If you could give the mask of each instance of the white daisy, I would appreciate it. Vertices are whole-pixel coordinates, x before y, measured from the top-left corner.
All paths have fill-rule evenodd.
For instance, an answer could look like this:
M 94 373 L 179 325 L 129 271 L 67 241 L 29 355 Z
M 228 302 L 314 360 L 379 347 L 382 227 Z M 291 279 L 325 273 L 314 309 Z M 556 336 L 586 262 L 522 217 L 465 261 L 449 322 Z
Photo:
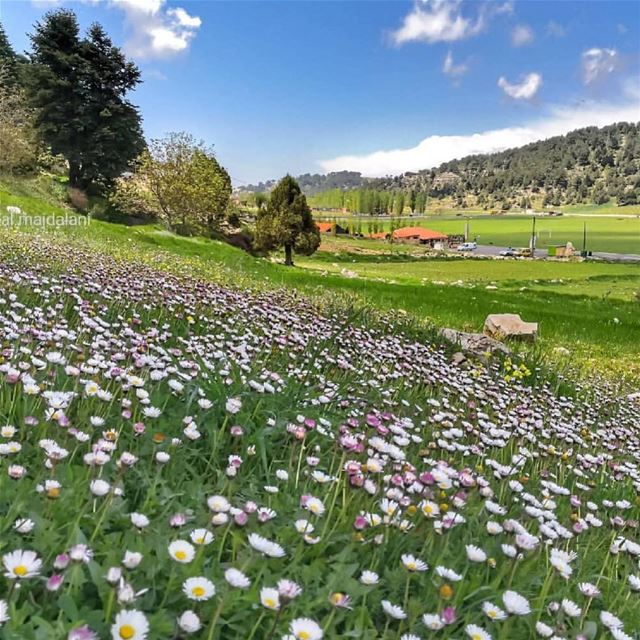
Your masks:
M 145 640 L 149 632 L 149 624 L 144 614 L 137 610 L 122 610 L 116 616 L 115 621 L 111 628 L 112 640 Z
M 215 595 L 216 591 L 214 584 L 206 578 L 202 577 L 193 577 L 184 581 L 183 586 L 183 591 L 188 598 L 197 601 L 204 601 L 208 600 Z

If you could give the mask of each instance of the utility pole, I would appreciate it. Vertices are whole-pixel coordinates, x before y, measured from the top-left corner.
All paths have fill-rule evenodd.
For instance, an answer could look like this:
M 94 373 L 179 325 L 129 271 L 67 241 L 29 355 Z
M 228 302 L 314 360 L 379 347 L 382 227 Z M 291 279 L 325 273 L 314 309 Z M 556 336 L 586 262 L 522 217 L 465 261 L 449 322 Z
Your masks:
M 532 233 L 530 243 L 530 248 L 532 253 L 532 257 L 535 257 L 536 243 L 536 237 L 535 233 L 536 227 L 536 218 L 534 215 L 532 223 Z
M 587 231 L 586 230 L 586 220 L 583 224 L 583 236 L 582 253 L 583 257 L 586 257 L 587 253 L 586 244 Z
M 464 236 L 464 240 L 466 243 L 469 239 L 469 220 L 468 217 L 465 223 Z

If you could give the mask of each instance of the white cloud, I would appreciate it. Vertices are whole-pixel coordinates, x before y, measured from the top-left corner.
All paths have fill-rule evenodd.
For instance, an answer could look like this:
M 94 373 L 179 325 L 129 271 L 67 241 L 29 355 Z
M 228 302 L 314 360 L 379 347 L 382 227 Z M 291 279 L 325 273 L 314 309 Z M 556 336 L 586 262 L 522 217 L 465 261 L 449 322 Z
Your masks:
M 516 100 L 531 100 L 537 93 L 542 84 L 542 76 L 538 73 L 532 72 L 523 77 L 519 83 L 511 83 L 503 76 L 500 77 L 497 84 L 504 92 L 508 96 Z
M 618 52 L 614 49 L 602 48 L 592 48 L 582 53 L 582 67 L 583 77 L 585 84 L 591 84 L 605 77 L 616 70 L 620 63 Z
M 423 41 L 429 43 L 458 41 L 474 36 L 483 31 L 490 16 L 512 11 L 512 2 L 498 3 L 481 3 L 477 15 L 471 17 L 463 15 L 462 10 L 463 4 L 458 0 L 425 0 L 415 3 L 411 12 L 406 15 L 400 28 L 390 34 L 395 45 L 400 45 L 413 41 Z
M 190 15 L 186 10 L 180 7 L 172 8 L 165 8 L 166 0 L 109 0 L 109 6 L 119 9 L 125 13 L 125 29 L 128 34 L 128 39 L 125 45 L 125 50 L 131 55 L 140 59 L 167 58 L 187 50 L 191 42 L 195 37 L 202 23 L 199 17 Z
M 468 64 L 464 63 L 455 64 L 453 58 L 452 52 L 448 51 L 444 61 L 442 70 L 444 74 L 453 77 L 464 75 L 468 70 Z
M 451 160 L 473 154 L 486 154 L 520 146 L 588 126 L 601 126 L 624 121 L 637 122 L 640 111 L 640 92 L 629 86 L 624 102 L 616 104 L 599 102 L 585 102 L 576 106 L 556 106 L 548 108 L 544 116 L 518 126 L 491 130 L 465 135 L 431 135 L 414 147 L 406 149 L 384 150 L 361 156 L 344 156 L 320 162 L 322 169 L 327 172 L 345 170 L 360 171 L 364 176 L 378 177 L 431 168 Z
M 532 43 L 534 39 L 534 33 L 532 29 L 527 25 L 521 24 L 514 27 L 511 32 L 511 40 L 513 45 L 517 47 L 524 46 Z

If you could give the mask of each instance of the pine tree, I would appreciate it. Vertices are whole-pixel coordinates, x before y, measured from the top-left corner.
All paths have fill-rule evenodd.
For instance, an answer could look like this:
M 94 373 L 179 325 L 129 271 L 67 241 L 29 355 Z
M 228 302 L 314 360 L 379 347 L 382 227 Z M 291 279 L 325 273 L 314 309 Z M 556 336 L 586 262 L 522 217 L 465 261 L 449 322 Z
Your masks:
M 256 221 L 256 245 L 263 250 L 269 251 L 281 247 L 285 249 L 285 265 L 293 266 L 293 252 L 304 255 L 310 255 L 316 251 L 320 244 L 320 235 L 306 200 L 296 180 L 287 174 L 278 184 L 271 193 L 269 201 L 265 209 L 259 212 Z
M 54 153 L 63 155 L 69 164 L 69 181 L 71 186 L 85 188 L 92 184 L 109 184 L 127 168 L 132 160 L 138 156 L 144 147 L 140 117 L 136 108 L 125 99 L 125 95 L 140 82 L 140 72 L 134 64 L 126 60 L 120 49 L 114 46 L 102 27 L 96 24 L 90 28 L 88 37 L 81 39 L 76 15 L 67 9 L 47 13 L 43 22 L 35 24 L 35 32 L 31 35 L 32 49 L 28 88 L 31 105 L 38 110 L 37 124 L 40 135 Z

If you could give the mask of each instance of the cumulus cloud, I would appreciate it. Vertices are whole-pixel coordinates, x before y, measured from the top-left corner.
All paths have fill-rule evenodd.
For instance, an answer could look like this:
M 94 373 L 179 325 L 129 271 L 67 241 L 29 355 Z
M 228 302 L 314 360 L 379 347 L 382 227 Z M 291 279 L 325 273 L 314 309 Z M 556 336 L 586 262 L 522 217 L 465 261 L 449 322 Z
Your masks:
M 534 33 L 532 29 L 527 25 L 521 24 L 514 27 L 511 32 L 511 41 L 514 46 L 519 47 L 527 45 L 532 43 L 534 39 Z
M 166 8 L 166 0 L 109 0 L 109 5 L 124 12 L 125 20 L 125 28 L 128 34 L 128 39 L 124 47 L 132 56 L 142 59 L 167 58 L 186 51 L 202 23 L 199 17 L 190 15 L 186 10 L 180 7 L 172 8 Z
M 377 151 L 371 154 L 356 156 L 343 156 L 320 162 L 322 169 L 327 172 L 346 170 L 360 171 L 365 176 L 378 177 L 431 168 L 451 160 L 473 154 L 486 154 L 520 146 L 588 126 L 603 126 L 622 121 L 637 122 L 640 106 L 640 93 L 630 88 L 622 103 L 584 102 L 577 106 L 550 106 L 542 117 L 518 126 L 484 131 L 467 135 L 431 135 L 412 148 Z
M 444 60 L 444 61 L 442 70 L 444 74 L 454 78 L 465 74 L 468 70 L 468 64 L 464 63 L 454 63 L 452 52 L 449 50 Z
M 516 100 L 530 100 L 534 98 L 542 84 L 542 77 L 539 73 L 533 72 L 521 78 L 520 82 L 511 84 L 504 76 L 500 77 L 497 84 L 504 92 L 508 96 Z
M 166 7 L 167 0 L 76 0 L 83 4 L 98 5 L 122 11 L 124 15 L 125 29 L 127 36 L 124 48 L 127 53 L 136 58 L 145 60 L 170 57 L 188 50 L 190 43 L 195 37 L 202 23 L 200 17 L 189 14 L 183 7 Z M 72 0 L 31 0 L 34 5 L 49 8 L 57 5 L 70 4 Z
M 607 76 L 618 68 L 620 63 L 620 58 L 616 49 L 600 48 L 592 48 L 582 53 L 582 71 L 585 84 L 591 84 Z
M 423 41 L 428 43 L 451 42 L 473 37 L 483 31 L 489 18 L 494 15 L 511 11 L 512 7 L 511 2 L 499 3 L 480 3 L 478 12 L 473 16 L 463 15 L 461 0 L 425 0 L 415 3 L 412 10 L 404 19 L 401 27 L 391 34 L 392 40 L 397 46 L 414 41 Z

